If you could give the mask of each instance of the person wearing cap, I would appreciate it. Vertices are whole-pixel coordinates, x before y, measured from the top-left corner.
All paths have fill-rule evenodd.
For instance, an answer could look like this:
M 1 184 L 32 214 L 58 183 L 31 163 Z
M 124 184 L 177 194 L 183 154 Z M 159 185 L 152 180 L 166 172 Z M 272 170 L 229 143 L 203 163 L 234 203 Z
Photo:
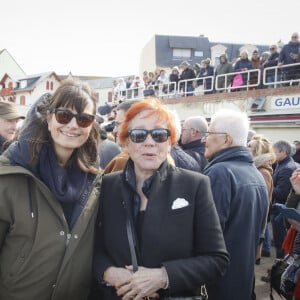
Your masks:
M 5 146 L 6 142 L 12 141 L 17 131 L 17 125 L 20 119 L 25 119 L 25 116 L 20 113 L 17 108 L 16 104 L 15 104 L 11 102 L 6 102 L 0 101 L 0 155 L 5 150 Z
M 183 61 L 180 66 L 182 69 L 182 71 L 180 75 L 180 80 L 186 80 L 188 81 L 181 82 L 180 85 L 180 89 L 184 90 L 185 96 L 193 96 L 194 94 L 194 88 L 192 79 L 196 77 L 194 70 L 191 67 L 190 69 L 190 65 L 187 61 Z
M 263 63 L 263 68 L 275 67 L 278 65 L 279 55 L 277 45 L 274 44 L 269 47 L 270 55 L 268 59 Z M 281 70 L 279 69 L 272 69 L 266 71 L 266 79 L 267 83 L 271 83 L 273 84 L 268 84 L 268 88 L 280 87 L 280 85 L 276 83 L 276 87 L 273 83 L 279 81 L 280 81 L 281 74 Z
M 216 81 L 216 88 L 217 92 L 222 92 L 226 91 L 226 87 L 230 85 L 232 77 L 232 75 L 226 76 L 221 76 L 222 75 L 228 74 L 233 72 L 233 68 L 232 64 L 228 62 L 228 59 L 226 54 L 222 54 L 219 58 L 220 62 L 215 71 Z M 222 77 L 217 77 L 219 75 Z

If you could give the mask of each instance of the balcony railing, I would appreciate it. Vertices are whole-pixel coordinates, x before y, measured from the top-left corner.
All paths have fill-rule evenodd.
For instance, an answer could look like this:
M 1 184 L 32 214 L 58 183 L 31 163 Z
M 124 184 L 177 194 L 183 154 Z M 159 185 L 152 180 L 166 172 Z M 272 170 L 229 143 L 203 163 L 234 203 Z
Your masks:
M 262 72 L 260 69 L 255 69 L 239 72 L 235 72 L 214 76 L 210 76 L 185 80 L 181 80 L 177 82 L 172 82 L 150 85 L 146 87 L 136 88 L 131 88 L 120 91 L 114 96 L 114 102 L 119 102 L 128 99 L 141 99 L 149 95 L 153 95 L 159 98 L 173 98 L 220 92 L 232 92 L 240 90 L 246 90 L 262 88 L 273 88 L 298 84 L 300 84 L 300 63 L 296 63 L 294 64 L 286 65 L 264 68 Z M 242 77 L 242 83 L 237 86 L 234 86 L 234 79 L 237 75 Z

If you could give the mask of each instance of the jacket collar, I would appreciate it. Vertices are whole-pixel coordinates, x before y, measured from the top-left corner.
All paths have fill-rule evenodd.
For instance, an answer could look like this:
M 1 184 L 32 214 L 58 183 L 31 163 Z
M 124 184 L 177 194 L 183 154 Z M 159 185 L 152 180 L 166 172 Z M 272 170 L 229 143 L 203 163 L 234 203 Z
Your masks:
M 253 159 L 252 156 L 247 148 L 243 146 L 234 146 L 236 147 L 232 147 L 224 149 L 223 149 L 215 154 L 211 159 L 205 168 L 205 170 L 210 168 L 213 165 L 220 162 L 231 161 L 241 161 L 251 163 L 253 163 Z

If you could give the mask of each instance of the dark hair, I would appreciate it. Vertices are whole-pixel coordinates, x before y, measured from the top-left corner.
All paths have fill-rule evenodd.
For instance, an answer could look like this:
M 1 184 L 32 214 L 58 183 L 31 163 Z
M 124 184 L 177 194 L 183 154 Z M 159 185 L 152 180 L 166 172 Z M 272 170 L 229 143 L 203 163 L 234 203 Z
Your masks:
M 53 95 L 47 93 L 40 97 L 27 115 L 26 121 L 21 131 L 25 135 L 29 136 L 29 149 L 32 163 L 36 164 L 41 149 L 44 144 L 52 142 L 50 134 L 48 130 L 48 122 L 47 122 L 52 114 L 51 113 L 55 108 L 62 107 L 66 107 L 74 109 L 79 113 L 82 113 L 87 105 L 90 98 L 94 105 L 93 114 L 96 114 L 97 100 L 93 91 L 89 85 L 78 80 L 72 79 L 67 79 L 61 83 Z M 71 159 L 77 161 L 79 168 L 84 171 L 95 174 L 99 172 L 98 163 L 98 152 L 100 140 L 99 131 L 99 126 L 97 122 L 94 121 L 87 141 L 80 147 L 74 150 Z

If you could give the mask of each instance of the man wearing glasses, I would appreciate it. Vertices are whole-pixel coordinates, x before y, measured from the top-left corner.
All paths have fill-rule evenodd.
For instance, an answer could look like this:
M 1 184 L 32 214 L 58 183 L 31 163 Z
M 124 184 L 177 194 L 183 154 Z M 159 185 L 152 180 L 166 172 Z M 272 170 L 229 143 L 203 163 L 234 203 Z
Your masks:
M 190 117 L 185 120 L 182 127 L 181 132 L 181 141 L 180 141 L 182 148 L 185 152 L 191 156 L 198 162 L 201 173 L 208 162 L 204 155 L 205 149 L 205 145 L 201 142 L 204 135 L 207 130 L 208 126 L 207 122 L 205 118 L 201 116 L 193 116 L 195 117 Z
M 213 196 L 219 216 L 224 236 L 227 249 L 230 255 L 230 265 L 225 274 L 215 286 L 208 286 L 208 293 L 210 298 L 216 300 L 250 300 L 253 288 L 254 278 L 254 268 L 257 249 L 258 244 L 265 227 L 268 207 L 268 198 L 266 186 L 263 178 L 253 163 L 253 159 L 249 151 L 246 147 L 249 124 L 247 116 L 240 112 L 222 109 L 213 115 L 208 130 L 205 135 L 206 145 L 205 155 L 209 162 L 204 170 L 204 174 L 210 177 Z
M 291 41 L 283 47 L 279 55 L 279 59 L 278 66 L 294 64 L 297 63 L 298 57 L 300 52 L 299 48 L 300 50 L 299 34 L 295 32 L 296 33 L 293 33 L 291 37 Z M 292 82 L 292 85 L 298 85 L 300 77 L 300 66 L 290 66 L 292 67 L 284 68 L 283 70 L 284 76 L 283 80 L 298 80 L 298 82 Z M 288 86 L 291 84 L 289 83 L 284 84 Z
M 270 55 L 268 59 L 264 62 L 263 67 L 263 68 L 274 67 L 278 65 L 279 55 L 277 45 L 274 44 L 269 47 Z M 270 69 L 272 70 L 267 70 L 266 74 L 267 78 L 267 83 L 271 83 L 275 82 L 280 81 L 280 76 L 281 74 L 280 69 L 277 69 L 277 71 L 274 69 Z M 274 88 L 275 86 L 274 84 L 270 84 L 269 86 L 268 84 L 268 88 Z M 280 87 L 280 85 L 276 84 L 276 87 Z

